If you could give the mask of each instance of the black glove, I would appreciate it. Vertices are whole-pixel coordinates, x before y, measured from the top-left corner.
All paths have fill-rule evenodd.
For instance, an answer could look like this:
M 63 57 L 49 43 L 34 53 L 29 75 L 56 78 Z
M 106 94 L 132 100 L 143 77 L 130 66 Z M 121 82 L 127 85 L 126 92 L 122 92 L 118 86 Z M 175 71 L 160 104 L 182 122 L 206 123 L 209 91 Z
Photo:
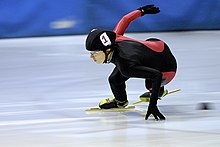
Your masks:
M 152 114 L 156 120 L 165 120 L 165 118 L 160 112 L 157 106 L 155 105 L 156 106 L 149 104 L 147 113 L 145 117 L 145 119 L 146 121 L 151 114 Z
M 144 6 L 137 9 L 139 10 L 142 12 L 142 16 L 146 14 L 156 14 L 160 12 L 159 8 L 154 6 L 155 5 L 148 5 Z

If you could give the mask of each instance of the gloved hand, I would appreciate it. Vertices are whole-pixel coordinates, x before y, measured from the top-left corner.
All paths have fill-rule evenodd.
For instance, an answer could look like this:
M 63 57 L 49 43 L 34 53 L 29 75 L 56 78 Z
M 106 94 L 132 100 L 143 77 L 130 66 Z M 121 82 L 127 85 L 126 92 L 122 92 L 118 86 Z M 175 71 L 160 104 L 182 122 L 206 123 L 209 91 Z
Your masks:
M 148 5 L 138 8 L 138 10 L 141 10 L 142 14 L 142 16 L 146 14 L 156 14 L 160 12 L 159 8 L 154 6 L 155 5 Z
M 153 105 L 149 104 L 147 113 L 145 117 L 145 119 L 146 121 L 151 114 L 152 114 L 156 120 L 165 120 L 165 118 L 160 112 L 157 106 L 155 105 Z

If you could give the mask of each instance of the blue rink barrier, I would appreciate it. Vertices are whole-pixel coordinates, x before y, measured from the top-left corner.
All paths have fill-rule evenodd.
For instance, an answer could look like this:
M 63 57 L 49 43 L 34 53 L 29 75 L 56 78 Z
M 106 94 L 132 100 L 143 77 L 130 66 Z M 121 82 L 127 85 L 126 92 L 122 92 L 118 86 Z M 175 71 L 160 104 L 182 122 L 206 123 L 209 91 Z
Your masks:
M 0 0 L 0 38 L 28 37 L 39 36 L 71 35 L 76 34 L 83 34 L 87 33 L 94 28 L 100 28 L 113 29 L 122 16 L 138 8 L 147 4 L 154 4 L 161 8 L 161 13 L 154 15 L 147 15 L 132 22 L 126 32 L 167 31 L 190 30 L 201 30 L 220 29 L 220 0 L 177 0 L 173 1 L 155 0 L 101 0 L 57 0 L 50 1 L 48 0 L 38 0 L 34 1 L 28 0 Z

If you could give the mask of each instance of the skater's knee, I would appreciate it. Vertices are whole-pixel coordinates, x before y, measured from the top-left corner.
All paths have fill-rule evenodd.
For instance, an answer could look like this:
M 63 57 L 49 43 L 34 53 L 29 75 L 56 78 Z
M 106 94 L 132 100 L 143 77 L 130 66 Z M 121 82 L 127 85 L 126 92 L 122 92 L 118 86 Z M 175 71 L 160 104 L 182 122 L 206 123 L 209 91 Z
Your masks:
M 117 76 L 109 76 L 108 80 L 110 84 L 117 84 L 119 82 Z

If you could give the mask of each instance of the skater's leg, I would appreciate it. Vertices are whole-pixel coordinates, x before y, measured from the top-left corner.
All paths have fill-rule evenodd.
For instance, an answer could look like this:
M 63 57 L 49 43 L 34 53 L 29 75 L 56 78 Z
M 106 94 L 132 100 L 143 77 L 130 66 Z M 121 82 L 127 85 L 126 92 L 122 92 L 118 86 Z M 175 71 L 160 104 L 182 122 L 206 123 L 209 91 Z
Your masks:
M 125 81 L 129 80 L 128 79 L 128 78 L 122 75 L 118 69 L 118 68 L 115 67 L 113 71 L 109 77 L 109 83 L 113 94 L 115 98 L 107 99 L 102 100 L 99 105 L 100 107 L 100 108 L 104 109 L 117 108 L 124 107 L 128 105 L 128 101 L 127 98 Z
M 144 98 L 150 98 L 152 86 L 151 80 L 146 79 L 145 82 L 145 86 L 147 90 L 150 90 L 144 93 L 145 94 L 140 95 L 140 99 L 141 97 Z M 161 86 L 159 92 L 159 97 L 162 97 L 166 95 L 168 91 L 165 89 L 164 90 L 164 86 Z
M 145 86 L 148 91 L 144 93 L 141 95 L 140 94 L 140 98 L 150 98 L 152 86 L 152 84 L 151 80 L 147 79 L 145 79 Z
M 128 78 L 122 75 L 118 69 L 118 68 L 115 67 L 113 71 L 109 77 L 109 83 L 114 96 L 116 100 L 123 102 L 123 101 L 127 101 L 126 87 L 125 82 L 126 80 L 127 82 Z

